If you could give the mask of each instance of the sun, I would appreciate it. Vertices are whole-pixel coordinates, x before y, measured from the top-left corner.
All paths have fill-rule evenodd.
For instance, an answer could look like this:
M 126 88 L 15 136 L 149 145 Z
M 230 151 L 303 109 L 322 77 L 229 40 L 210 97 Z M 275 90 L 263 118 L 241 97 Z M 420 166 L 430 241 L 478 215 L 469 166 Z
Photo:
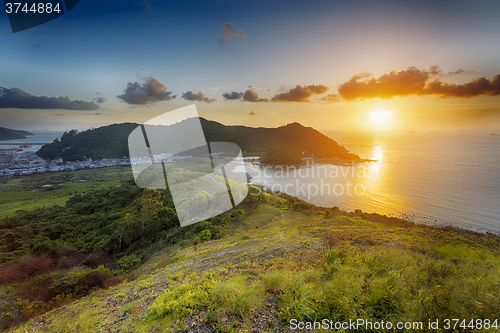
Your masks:
M 377 124 L 383 124 L 387 123 L 388 119 L 392 117 L 392 112 L 390 111 L 382 110 L 378 110 L 380 111 L 376 111 L 370 112 L 370 118 Z

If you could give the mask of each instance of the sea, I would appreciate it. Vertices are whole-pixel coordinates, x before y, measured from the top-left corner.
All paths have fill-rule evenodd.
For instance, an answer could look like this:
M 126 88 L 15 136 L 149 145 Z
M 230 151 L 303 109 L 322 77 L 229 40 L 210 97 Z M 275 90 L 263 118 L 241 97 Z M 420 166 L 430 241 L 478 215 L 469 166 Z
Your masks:
M 44 145 L 42 144 L 52 143 L 56 138 L 60 139 L 60 138 L 64 132 L 58 132 L 46 131 L 44 132 L 33 132 L 34 135 L 30 135 L 23 139 L 7 140 L 0 140 L 0 149 L 8 149 L 19 148 L 19 145 L 24 144 L 32 144 L 32 147 L 28 148 L 21 148 L 27 152 L 34 152 L 40 149 Z
M 452 226 L 482 232 L 500 233 L 500 137 L 499 133 L 473 132 L 461 132 L 410 133 L 392 136 L 378 136 L 362 137 L 346 134 L 329 133 L 325 133 L 347 149 L 365 159 L 375 160 L 371 162 L 356 163 L 349 165 L 311 164 L 301 170 L 292 168 L 278 167 L 273 168 L 254 165 L 248 165 L 249 173 L 253 176 L 251 182 L 277 192 L 284 192 L 316 205 L 326 207 L 335 206 L 348 211 L 360 209 L 364 212 L 395 216 L 419 223 L 442 226 Z

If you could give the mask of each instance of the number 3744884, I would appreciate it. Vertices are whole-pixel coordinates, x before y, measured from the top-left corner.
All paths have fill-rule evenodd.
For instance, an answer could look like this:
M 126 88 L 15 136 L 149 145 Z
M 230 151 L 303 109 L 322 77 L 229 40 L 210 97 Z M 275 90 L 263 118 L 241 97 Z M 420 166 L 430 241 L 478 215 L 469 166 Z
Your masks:
M 59 13 L 62 11 L 58 2 L 55 6 L 51 2 L 45 3 L 34 3 L 30 4 L 26 3 L 18 2 L 16 3 L 6 3 L 6 14 L 17 13 L 26 13 L 45 14 L 43 13 L 50 14 L 54 12 Z

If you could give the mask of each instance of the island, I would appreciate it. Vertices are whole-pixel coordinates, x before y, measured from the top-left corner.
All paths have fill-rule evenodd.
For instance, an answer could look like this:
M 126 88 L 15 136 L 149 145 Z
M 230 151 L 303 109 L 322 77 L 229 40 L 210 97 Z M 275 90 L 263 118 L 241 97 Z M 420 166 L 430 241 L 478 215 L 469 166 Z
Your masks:
M 27 138 L 25 137 L 34 134 L 27 131 L 10 129 L 4 127 L 0 127 L 0 140 L 12 140 L 23 139 Z

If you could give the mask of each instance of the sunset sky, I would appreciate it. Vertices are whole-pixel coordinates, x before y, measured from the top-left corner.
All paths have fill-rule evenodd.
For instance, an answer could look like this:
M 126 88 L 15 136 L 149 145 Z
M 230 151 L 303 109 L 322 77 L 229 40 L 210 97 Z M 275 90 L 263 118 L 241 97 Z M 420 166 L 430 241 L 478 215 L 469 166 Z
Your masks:
M 320 130 L 379 131 L 500 130 L 500 1 L 495 1 L 240 1 L 215 1 L 211 2 L 143 0 L 106 1 L 80 0 L 79 4 L 64 16 L 40 26 L 13 34 L 2 4 L 0 19 L 0 126 L 32 130 L 64 130 L 75 128 L 80 130 L 116 122 L 143 122 L 164 112 L 195 103 L 201 116 L 227 124 L 273 127 L 296 121 Z M 373 111 L 390 111 L 392 116 L 383 121 L 369 117 Z

